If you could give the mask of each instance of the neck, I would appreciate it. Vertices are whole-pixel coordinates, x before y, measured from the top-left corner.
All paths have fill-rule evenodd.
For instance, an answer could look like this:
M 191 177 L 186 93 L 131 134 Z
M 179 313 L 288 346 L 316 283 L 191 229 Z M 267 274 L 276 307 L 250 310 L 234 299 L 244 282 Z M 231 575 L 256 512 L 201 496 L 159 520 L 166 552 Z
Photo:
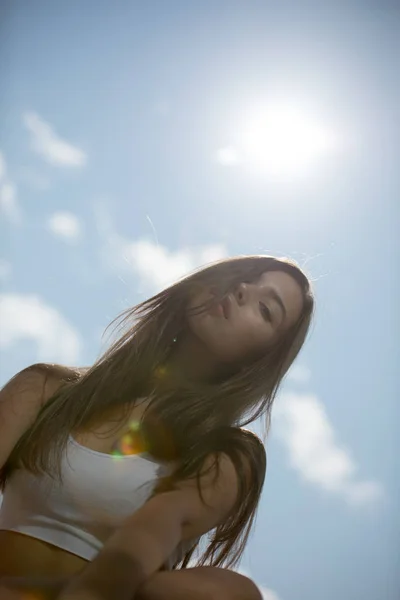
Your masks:
M 176 344 L 170 356 L 167 360 L 163 367 L 164 371 L 163 374 L 173 387 L 194 383 L 207 383 L 215 376 L 217 369 L 217 364 L 215 359 L 206 350 L 198 340 L 192 337 L 186 337 L 176 342 Z
M 167 360 L 159 369 L 157 374 L 160 384 L 169 388 L 176 388 L 189 386 L 195 384 L 211 384 L 222 378 L 230 377 L 233 371 L 233 367 L 228 365 L 223 366 L 217 360 L 202 343 L 202 342 L 193 336 L 186 336 L 177 341 L 170 356 Z

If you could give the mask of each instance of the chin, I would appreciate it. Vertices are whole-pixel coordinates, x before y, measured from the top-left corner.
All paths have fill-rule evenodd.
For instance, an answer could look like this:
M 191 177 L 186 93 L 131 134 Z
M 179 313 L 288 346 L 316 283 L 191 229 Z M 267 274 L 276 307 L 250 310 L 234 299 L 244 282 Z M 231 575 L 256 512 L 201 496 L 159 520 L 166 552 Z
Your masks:
M 210 351 L 215 357 L 216 362 L 226 367 L 233 367 L 242 361 L 243 357 L 238 354 L 240 353 L 233 353 L 232 348 L 228 348 L 230 349 L 218 347 L 210 349 Z

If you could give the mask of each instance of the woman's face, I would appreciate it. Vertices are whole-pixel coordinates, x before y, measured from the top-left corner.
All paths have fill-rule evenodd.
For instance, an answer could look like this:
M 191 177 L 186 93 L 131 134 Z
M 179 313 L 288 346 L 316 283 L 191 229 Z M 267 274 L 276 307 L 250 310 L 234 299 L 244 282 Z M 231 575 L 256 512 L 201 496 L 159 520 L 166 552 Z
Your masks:
M 188 325 L 191 333 L 217 361 L 226 364 L 239 362 L 257 355 L 275 343 L 300 318 L 303 307 L 303 294 L 300 286 L 292 276 L 282 271 L 267 271 L 258 280 L 251 283 L 243 283 L 221 303 L 214 305 L 207 311 L 200 314 L 188 316 Z M 195 308 L 214 297 L 212 291 L 208 289 L 198 293 L 190 302 L 189 308 Z

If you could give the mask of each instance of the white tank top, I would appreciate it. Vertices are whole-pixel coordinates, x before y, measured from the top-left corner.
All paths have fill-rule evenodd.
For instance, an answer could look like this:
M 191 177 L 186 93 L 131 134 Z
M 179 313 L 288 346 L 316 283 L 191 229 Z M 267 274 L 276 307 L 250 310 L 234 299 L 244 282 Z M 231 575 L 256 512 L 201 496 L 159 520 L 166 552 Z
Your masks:
M 0 529 L 19 532 L 52 544 L 87 560 L 93 560 L 111 534 L 115 531 L 122 521 L 141 507 L 151 495 L 158 479 L 170 473 L 170 466 L 156 462 L 146 455 L 133 455 L 117 457 L 89 449 L 79 444 L 71 436 L 62 460 L 61 471 L 63 480 L 62 484 L 48 475 L 38 476 L 23 469 L 16 469 L 7 481 L 0 510 Z M 178 551 L 181 556 L 194 542 L 182 545 Z M 167 566 L 171 566 L 177 555 L 175 554 L 168 562 Z

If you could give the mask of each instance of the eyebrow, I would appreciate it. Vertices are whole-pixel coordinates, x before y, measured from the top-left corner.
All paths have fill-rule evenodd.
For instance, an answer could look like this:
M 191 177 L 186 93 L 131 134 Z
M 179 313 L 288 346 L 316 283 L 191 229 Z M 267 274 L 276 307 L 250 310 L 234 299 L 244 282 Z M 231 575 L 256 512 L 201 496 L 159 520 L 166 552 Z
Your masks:
M 285 320 L 287 316 L 287 311 L 282 299 L 275 289 L 271 288 L 267 289 L 267 293 L 271 298 L 275 300 L 280 307 L 282 311 L 284 319 L 282 320 Z

